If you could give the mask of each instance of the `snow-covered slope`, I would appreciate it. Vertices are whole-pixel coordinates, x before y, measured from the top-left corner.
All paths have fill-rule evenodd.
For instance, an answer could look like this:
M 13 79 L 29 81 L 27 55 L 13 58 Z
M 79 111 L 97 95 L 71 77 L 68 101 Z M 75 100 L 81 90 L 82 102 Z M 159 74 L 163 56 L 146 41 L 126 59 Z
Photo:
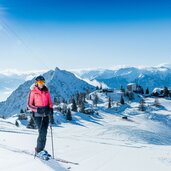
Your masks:
M 70 99 L 72 95 L 76 94 L 78 92 L 85 92 L 88 88 L 91 92 L 95 88 L 84 81 L 79 79 L 73 74 L 64 70 L 61 70 L 57 68 L 55 70 L 51 70 L 44 74 L 42 75 L 46 78 L 46 83 L 51 93 L 51 97 L 53 101 L 55 96 L 59 97 L 57 98 L 68 100 Z M 23 84 L 18 87 L 7 99 L 6 101 L 0 103 L 0 115 L 4 114 L 7 116 L 11 116 L 9 115 L 14 114 L 19 111 L 20 111 L 21 108 L 26 108 L 27 101 L 27 97 L 30 90 L 30 86 L 34 83 L 34 79 L 27 81 Z
M 145 88 L 149 87 L 150 90 L 153 90 L 153 88 L 166 86 L 171 87 L 171 65 L 167 64 L 163 64 L 155 67 L 123 67 L 115 69 L 103 69 L 91 70 L 87 70 L 73 71 L 74 73 L 78 75 L 82 78 L 85 79 L 94 80 L 105 83 L 108 87 L 115 88 L 120 88 L 121 85 L 125 87 L 128 83 L 133 82 L 137 83 L 141 85 Z
M 53 127 L 55 156 L 70 161 L 79 163 L 79 165 L 68 164 L 64 167 L 70 167 L 71 171 L 123 171 L 171 171 L 171 165 L 171 100 L 167 99 L 159 99 L 161 107 L 156 107 L 153 105 L 154 99 L 150 98 L 145 99 L 148 110 L 144 112 L 138 110 L 138 98 L 133 102 L 129 102 L 125 98 L 126 105 L 113 105 L 111 109 L 106 109 L 106 103 L 109 96 L 114 97 L 113 99 L 115 103 L 119 100 L 120 92 L 118 91 L 113 94 L 109 93 L 108 94 L 96 92 L 98 95 L 100 100 L 96 108 L 100 114 L 91 116 L 80 113 L 73 113 L 73 121 L 62 121 L 63 114 L 55 111 L 55 122 L 58 118 L 58 125 Z M 63 164 L 59 165 L 59 163 L 42 162 L 25 153 L 33 153 L 36 142 L 37 134 L 37 130 L 26 129 L 22 124 L 19 128 L 14 126 L 15 117 L 12 117 L 5 120 L 0 119 L 0 164 L 0 170 L 7 171 L 39 170 L 43 171 L 50 170 L 61 171 L 64 166 Z M 46 149 L 51 153 L 51 135 L 49 129 L 48 133 Z M 127 115 L 131 120 L 124 120 L 120 117 L 124 115 Z M 91 101 L 87 100 L 88 104 L 91 105 Z

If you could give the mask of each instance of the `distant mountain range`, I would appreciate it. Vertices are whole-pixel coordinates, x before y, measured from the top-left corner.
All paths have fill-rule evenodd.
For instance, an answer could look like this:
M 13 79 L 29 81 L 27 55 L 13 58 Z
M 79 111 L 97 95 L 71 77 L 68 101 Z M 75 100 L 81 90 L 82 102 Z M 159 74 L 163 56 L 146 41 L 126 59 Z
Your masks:
M 104 83 L 106 85 L 110 88 L 120 88 L 122 84 L 125 88 L 127 84 L 132 82 L 140 85 L 146 88 L 148 87 L 151 91 L 156 87 L 162 87 L 166 86 L 171 88 L 171 65 L 169 64 L 163 64 L 165 65 L 161 65 L 154 67 L 122 67 L 115 69 L 109 69 L 81 70 L 77 71 L 79 70 L 72 71 L 76 74 L 81 78 L 83 79 L 90 80 L 93 82 L 96 80 L 98 82 Z

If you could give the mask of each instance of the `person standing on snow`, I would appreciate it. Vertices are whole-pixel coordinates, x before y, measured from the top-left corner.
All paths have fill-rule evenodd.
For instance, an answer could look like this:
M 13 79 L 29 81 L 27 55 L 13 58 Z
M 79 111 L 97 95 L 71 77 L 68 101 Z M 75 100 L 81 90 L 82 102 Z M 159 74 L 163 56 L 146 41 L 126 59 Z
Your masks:
M 53 119 L 53 106 L 49 91 L 47 87 L 45 85 L 45 78 L 42 76 L 38 76 L 35 80 L 35 82 L 33 86 L 31 86 L 31 90 L 29 94 L 28 101 L 28 107 L 33 113 L 33 117 L 38 128 L 39 136 L 38 134 L 37 142 L 37 146 L 35 149 L 35 155 L 37 155 L 41 152 L 46 150 L 44 150 L 46 144 L 46 140 L 48 125 L 50 121 L 50 124 L 53 124 L 54 120 Z

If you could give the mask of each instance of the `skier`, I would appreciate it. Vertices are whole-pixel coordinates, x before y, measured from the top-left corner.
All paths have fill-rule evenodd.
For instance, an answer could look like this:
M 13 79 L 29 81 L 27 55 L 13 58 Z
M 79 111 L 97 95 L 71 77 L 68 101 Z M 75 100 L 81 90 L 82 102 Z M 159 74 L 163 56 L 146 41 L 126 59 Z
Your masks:
M 49 121 L 51 125 L 52 124 L 54 123 L 53 114 L 53 106 L 49 91 L 45 84 L 45 79 L 44 77 L 40 75 L 35 79 L 35 83 L 31 86 L 31 90 L 29 94 L 28 101 L 28 108 L 32 111 L 34 120 L 35 120 L 36 124 L 37 125 L 39 134 L 37 140 L 37 146 L 35 149 L 35 156 L 37 156 L 44 159 L 45 158 L 49 155 L 47 151 L 44 149 L 46 144 L 46 138 Z

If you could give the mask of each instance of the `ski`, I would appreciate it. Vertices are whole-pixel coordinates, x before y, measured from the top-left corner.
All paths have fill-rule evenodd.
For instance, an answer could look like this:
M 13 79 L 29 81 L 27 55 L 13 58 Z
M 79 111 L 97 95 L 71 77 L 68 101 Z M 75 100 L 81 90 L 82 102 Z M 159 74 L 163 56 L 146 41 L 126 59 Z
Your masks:
M 1 145 L 3 148 L 8 150 L 11 151 L 19 153 L 21 153 L 32 156 L 36 159 L 36 158 L 40 159 L 41 158 L 37 157 L 34 153 L 24 150 L 19 149 L 17 148 L 13 148 L 3 145 Z M 54 158 L 53 160 L 53 158 L 49 156 L 49 160 L 45 160 L 43 161 L 47 161 L 54 160 L 62 163 L 75 165 L 79 165 L 79 163 L 74 162 L 59 158 Z M 41 159 L 42 160 L 44 159 Z
M 56 159 L 56 161 L 68 164 L 79 165 L 79 163 L 74 162 L 66 160 L 59 158 L 54 158 L 55 161 Z
M 44 155 L 37 156 L 36 154 L 34 158 L 36 158 L 36 157 L 41 159 L 44 160 L 48 161 L 49 160 L 53 160 L 63 163 L 68 164 L 79 165 L 79 163 L 74 162 L 59 158 L 53 158 L 49 153 L 45 152 L 45 153 L 42 154 Z
M 55 160 L 61 163 L 65 163 L 65 164 L 73 164 L 73 165 L 79 165 L 79 163 L 76 162 L 68 161 L 69 160 L 61 159 L 61 158 L 53 158 L 49 156 L 48 160 L 45 160 L 45 161 L 48 161 L 48 160 Z M 34 156 L 35 159 L 36 157 L 40 159 L 42 159 L 34 155 L 36 155 L 27 151 L 21 151 L 23 153 Z M 43 159 L 42 160 L 43 160 Z

